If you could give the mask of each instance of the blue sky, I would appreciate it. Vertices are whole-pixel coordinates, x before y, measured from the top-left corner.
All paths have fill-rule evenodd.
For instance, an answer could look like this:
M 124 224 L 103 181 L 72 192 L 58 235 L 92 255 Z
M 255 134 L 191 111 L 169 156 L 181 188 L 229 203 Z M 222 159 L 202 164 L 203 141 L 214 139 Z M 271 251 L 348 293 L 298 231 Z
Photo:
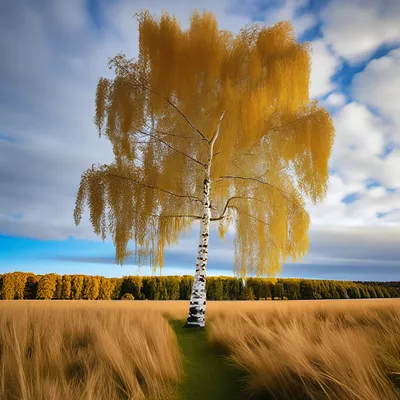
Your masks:
M 307 204 L 312 219 L 309 254 L 298 263 L 283 265 L 282 276 L 334 279 L 379 280 L 400 280 L 400 26 L 400 2 L 396 0 L 285 0 L 153 1 L 119 0 L 70 0 L 66 2 L 45 0 L 2 2 L 0 6 L 0 46 L 2 57 L 0 65 L 0 272 L 19 270 L 36 272 L 79 273 L 118 276 L 129 274 L 151 274 L 150 268 L 143 266 L 139 271 L 132 259 L 122 267 L 114 264 L 114 249 L 110 240 L 104 243 L 95 236 L 86 213 L 80 226 L 75 228 L 72 215 L 80 174 L 93 163 L 109 163 L 113 159 L 110 143 L 98 137 L 93 122 L 94 94 L 98 76 L 111 76 L 107 66 L 108 57 L 122 51 L 133 57 L 137 52 L 137 28 L 133 13 L 147 7 L 152 13 L 160 14 L 163 9 L 176 15 L 184 27 L 188 26 L 190 14 L 194 9 L 214 11 L 222 28 L 236 32 L 250 22 L 271 25 L 282 20 L 290 20 L 294 25 L 298 40 L 313 42 L 311 96 L 323 103 L 333 115 L 336 129 L 336 139 L 330 163 L 331 175 L 328 196 L 324 202 L 316 206 Z M 175 248 L 167 249 L 164 274 L 193 274 L 198 227 L 194 225 L 192 230 Z M 232 275 L 233 237 L 222 243 L 214 230 L 212 234 L 209 264 L 209 275 Z

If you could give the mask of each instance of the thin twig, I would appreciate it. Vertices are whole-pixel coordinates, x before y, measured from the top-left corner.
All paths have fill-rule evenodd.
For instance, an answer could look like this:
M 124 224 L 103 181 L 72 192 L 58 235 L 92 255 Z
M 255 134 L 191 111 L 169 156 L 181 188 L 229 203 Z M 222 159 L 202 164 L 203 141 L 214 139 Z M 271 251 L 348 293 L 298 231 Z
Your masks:
M 203 203 L 203 201 L 195 196 L 187 195 L 181 195 L 170 191 L 165 189 L 160 188 L 155 186 L 149 185 L 126 176 L 110 172 L 106 172 L 107 175 L 114 176 L 119 178 L 128 180 L 136 184 L 149 188 L 161 191 L 173 196 L 181 198 L 185 198 L 189 199 Z
M 266 185 L 276 190 L 282 194 L 289 195 L 289 194 L 282 190 L 267 182 L 261 180 L 257 178 L 245 177 L 237 176 L 225 175 L 227 176 L 223 176 L 213 181 L 215 182 L 225 179 L 233 179 L 246 180 L 258 182 L 258 183 Z
M 154 135 L 151 134 L 140 130 L 137 130 L 140 134 L 145 135 L 159 141 L 161 143 L 165 145 L 169 148 L 182 155 L 186 157 L 191 160 L 200 165 L 204 168 L 206 166 L 203 163 L 191 156 L 170 145 L 170 144 Z

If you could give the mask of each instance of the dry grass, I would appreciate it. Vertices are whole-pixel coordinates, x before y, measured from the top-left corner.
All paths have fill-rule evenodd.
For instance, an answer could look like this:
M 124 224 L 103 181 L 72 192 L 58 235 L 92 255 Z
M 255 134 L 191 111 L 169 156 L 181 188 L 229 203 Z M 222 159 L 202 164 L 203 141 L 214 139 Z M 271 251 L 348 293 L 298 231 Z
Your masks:
M 0 399 L 37 400 L 60 399 L 64 400 L 159 399 L 171 398 L 171 383 L 177 382 L 183 374 L 176 338 L 162 314 L 174 319 L 185 319 L 188 311 L 188 301 L 0 301 Z M 301 398 L 343 400 L 388 400 L 400 398 L 399 394 L 388 378 L 389 373 L 400 372 L 400 299 L 373 300 L 297 301 L 213 301 L 207 303 L 207 315 L 211 343 L 227 348 L 233 361 L 248 373 L 247 384 L 252 392 L 278 399 L 297 399 Z
M 64 400 L 159 399 L 168 399 L 171 395 L 171 384 L 178 381 L 182 374 L 181 360 L 175 335 L 168 323 L 159 313 L 150 310 L 145 313 L 132 311 L 127 307 L 97 307 L 94 302 L 74 302 L 73 306 L 65 302 L 52 303 L 46 302 L 2 302 L 0 309 L 0 399 L 5 400 L 42 400 L 57 399 Z
M 300 302 L 278 302 L 261 312 L 221 313 L 213 318 L 210 328 L 210 342 L 227 350 L 232 361 L 248 374 L 248 378 L 246 383 L 252 393 L 276 399 L 308 399 L 355 400 L 400 399 L 400 393 L 393 383 L 400 372 L 400 300 L 391 300 L 362 301 Z

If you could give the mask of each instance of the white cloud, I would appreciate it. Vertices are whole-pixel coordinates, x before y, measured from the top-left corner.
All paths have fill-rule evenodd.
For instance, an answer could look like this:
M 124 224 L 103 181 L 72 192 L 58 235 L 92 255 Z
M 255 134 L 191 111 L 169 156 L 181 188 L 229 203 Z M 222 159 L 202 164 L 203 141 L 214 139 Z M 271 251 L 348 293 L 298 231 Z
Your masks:
M 381 118 L 374 116 L 364 105 L 353 102 L 348 104 L 337 113 L 334 118 L 336 130 L 336 134 L 335 143 L 333 151 L 333 167 L 340 167 L 337 158 L 341 156 L 344 150 L 350 149 L 358 156 L 366 155 L 371 156 L 377 156 L 383 153 L 385 142 L 385 132 L 386 128 L 384 123 Z
M 370 61 L 364 70 L 356 75 L 353 80 L 352 92 L 356 99 L 364 103 L 377 109 L 380 113 L 388 118 L 395 123 L 396 127 L 393 129 L 391 138 L 400 145 L 400 103 L 399 99 L 400 87 L 400 48 L 390 52 L 384 57 Z
M 272 1 L 272 2 L 256 0 L 234 0 L 229 3 L 228 11 L 229 9 L 230 14 L 239 15 L 245 15 L 251 17 L 252 20 L 258 23 L 262 22 L 269 26 L 271 26 L 281 21 L 290 21 L 293 25 L 296 36 L 298 37 L 308 29 L 312 27 L 318 22 L 315 14 L 310 12 L 297 13 L 298 9 L 306 7 L 309 1 L 305 0 L 283 0 L 278 2 Z
M 312 98 L 317 98 L 333 90 L 335 86 L 331 80 L 332 75 L 334 74 L 339 64 L 339 59 L 329 49 L 323 40 L 320 39 L 312 42 L 312 51 L 311 55 L 312 69 L 311 75 L 310 96 Z
M 328 106 L 335 107 L 340 107 L 345 105 L 346 101 L 346 96 L 341 93 L 337 92 L 331 94 L 326 98 L 325 102 Z
M 321 13 L 323 24 L 322 29 L 325 40 L 331 45 L 336 53 L 346 58 L 352 63 L 358 62 L 372 54 L 382 44 L 400 43 L 400 2 L 397 0 L 355 0 L 351 1 L 345 0 L 335 0 L 328 3 Z
M 298 15 L 296 12 L 296 8 L 303 6 L 307 3 L 305 0 L 287 0 L 281 2 L 279 7 L 275 8 L 272 12 L 266 12 L 265 22 L 269 25 L 273 25 L 278 22 L 285 20 L 289 21 L 292 23 L 297 37 L 301 35 L 305 31 L 315 25 L 317 22 L 316 15 L 309 13 Z

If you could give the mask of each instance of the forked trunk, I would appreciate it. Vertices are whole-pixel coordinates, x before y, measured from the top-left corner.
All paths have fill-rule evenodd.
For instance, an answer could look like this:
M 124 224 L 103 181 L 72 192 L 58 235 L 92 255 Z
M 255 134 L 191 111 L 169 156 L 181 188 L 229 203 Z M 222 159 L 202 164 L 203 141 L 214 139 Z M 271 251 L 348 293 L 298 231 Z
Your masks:
M 210 206 L 210 180 L 208 175 L 204 182 L 204 202 L 203 215 L 201 221 L 200 236 L 199 241 L 195 275 L 190 302 L 189 314 L 186 325 L 189 327 L 205 327 L 206 295 L 206 269 L 208 257 L 209 230 L 211 213 Z
M 211 201 L 210 197 L 211 175 L 212 160 L 214 155 L 213 151 L 215 142 L 219 134 L 221 124 L 225 114 L 225 110 L 221 115 L 217 129 L 209 144 L 209 154 L 208 161 L 205 167 L 205 177 L 203 187 L 203 213 L 201 221 L 200 236 L 199 241 L 195 275 L 190 302 L 189 313 L 186 324 L 186 327 L 199 327 L 203 328 L 205 324 L 206 298 L 206 269 L 208 258 L 209 233 L 211 214 Z

